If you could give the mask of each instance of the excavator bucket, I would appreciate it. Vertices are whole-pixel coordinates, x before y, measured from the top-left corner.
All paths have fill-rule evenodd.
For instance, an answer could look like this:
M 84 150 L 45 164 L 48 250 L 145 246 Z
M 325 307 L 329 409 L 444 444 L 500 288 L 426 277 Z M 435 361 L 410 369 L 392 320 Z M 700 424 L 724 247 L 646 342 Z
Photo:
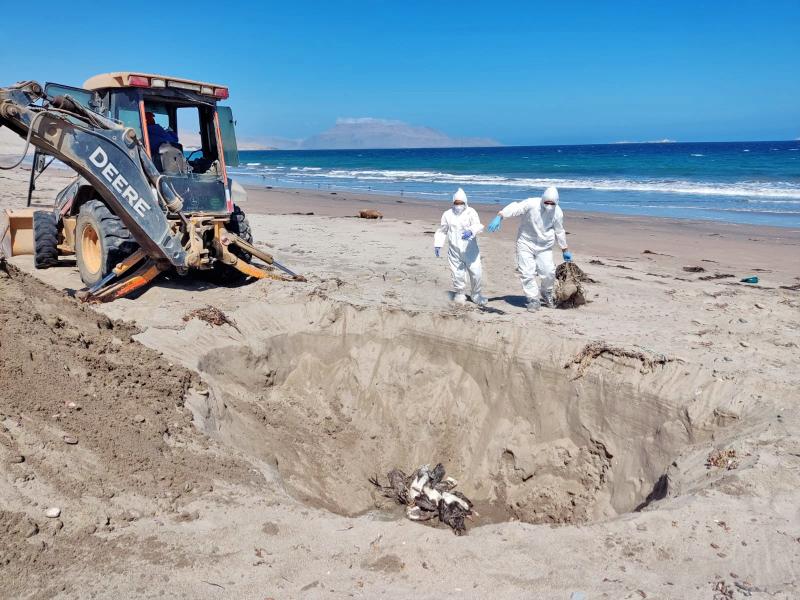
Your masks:
M 20 255 L 30 255 L 34 253 L 33 227 L 33 218 L 34 208 L 12 210 L 7 208 L 0 213 L 0 256 L 10 257 Z

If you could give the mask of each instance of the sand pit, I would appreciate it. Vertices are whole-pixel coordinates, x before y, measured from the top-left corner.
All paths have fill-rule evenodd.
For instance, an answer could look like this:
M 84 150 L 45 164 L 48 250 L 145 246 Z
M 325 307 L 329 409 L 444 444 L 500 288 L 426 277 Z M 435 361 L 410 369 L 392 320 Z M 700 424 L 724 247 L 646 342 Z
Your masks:
M 652 385 L 675 376 L 678 365 L 655 366 L 643 376 L 641 361 L 624 357 L 596 358 L 603 365 L 583 373 L 540 357 L 505 351 L 502 338 L 487 345 L 464 339 L 457 321 L 339 307 L 324 315 L 301 332 L 248 336 L 249 344 L 215 349 L 203 355 L 196 366 L 214 390 L 192 407 L 202 429 L 249 454 L 275 464 L 288 491 L 300 502 L 352 517 L 382 505 L 377 497 L 364 485 L 372 474 L 384 474 L 395 465 L 416 465 L 441 460 L 475 503 L 484 523 L 513 520 L 535 523 L 582 523 L 630 512 L 654 497 L 664 497 L 667 468 L 686 445 L 708 438 L 715 426 L 693 422 L 669 386 Z M 308 309 L 288 309 L 270 324 L 273 331 L 290 328 L 308 318 Z M 469 332 L 479 339 L 494 340 L 496 326 Z

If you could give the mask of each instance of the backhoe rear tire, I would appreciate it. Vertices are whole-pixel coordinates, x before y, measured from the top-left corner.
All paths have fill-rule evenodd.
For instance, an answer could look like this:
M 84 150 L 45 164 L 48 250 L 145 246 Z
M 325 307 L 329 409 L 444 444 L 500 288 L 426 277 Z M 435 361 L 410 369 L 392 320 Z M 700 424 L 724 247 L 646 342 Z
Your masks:
M 52 211 L 34 211 L 33 218 L 34 258 L 34 266 L 38 269 L 44 269 L 58 265 L 58 216 Z
M 138 247 L 131 234 L 119 218 L 111 212 L 105 204 L 98 200 L 90 200 L 81 206 L 76 223 L 75 240 L 77 263 L 82 281 L 87 286 L 93 286 L 109 273 L 120 262 L 135 251 Z
M 234 208 L 229 220 L 225 227 L 228 231 L 240 237 L 249 243 L 253 242 L 252 232 L 247 218 L 245 214 L 238 205 L 234 205 Z M 217 262 L 212 270 L 211 279 L 216 283 L 224 285 L 231 285 L 240 283 L 246 280 L 248 276 L 242 273 L 234 268 L 221 263 Z M 237 247 L 231 247 L 231 252 L 245 262 L 250 263 L 252 258 L 250 254 Z
M 251 228 L 248 220 L 245 214 L 238 205 L 234 205 L 234 209 L 226 228 L 227 230 L 252 244 L 253 238 Z M 237 247 L 232 249 L 232 253 L 249 263 L 253 257 L 250 254 Z

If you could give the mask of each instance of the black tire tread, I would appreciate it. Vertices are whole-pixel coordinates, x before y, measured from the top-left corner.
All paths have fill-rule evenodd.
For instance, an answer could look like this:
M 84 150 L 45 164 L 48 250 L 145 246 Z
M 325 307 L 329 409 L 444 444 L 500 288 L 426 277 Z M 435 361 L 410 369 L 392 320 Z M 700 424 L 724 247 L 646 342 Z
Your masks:
M 58 265 L 58 217 L 54 211 L 34 211 L 33 218 L 34 258 L 35 269 L 44 269 Z
M 120 218 L 113 214 L 110 210 L 102 201 L 94 199 L 88 201 L 81 206 L 78 218 L 80 222 L 84 216 L 96 222 L 100 229 L 99 233 L 102 238 L 102 244 L 106 250 L 103 264 L 101 268 L 101 277 L 110 272 L 116 265 L 134 252 L 138 247 L 131 234 Z M 88 285 L 94 282 L 83 281 Z M 76 245 L 80 242 L 76 240 Z

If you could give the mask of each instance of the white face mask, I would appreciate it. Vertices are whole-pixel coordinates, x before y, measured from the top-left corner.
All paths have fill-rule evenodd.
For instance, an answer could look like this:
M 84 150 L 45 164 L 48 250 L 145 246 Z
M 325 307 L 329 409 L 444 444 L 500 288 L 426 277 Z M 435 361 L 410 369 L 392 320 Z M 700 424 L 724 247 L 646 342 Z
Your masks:
M 464 212 L 465 208 L 466 208 L 465 205 L 454 204 L 452 208 L 453 212 L 457 215 L 459 215 Z
M 542 203 L 542 206 L 543 210 L 548 211 L 552 211 L 554 210 L 556 205 L 554 204 L 550 205 L 548 204 Z

